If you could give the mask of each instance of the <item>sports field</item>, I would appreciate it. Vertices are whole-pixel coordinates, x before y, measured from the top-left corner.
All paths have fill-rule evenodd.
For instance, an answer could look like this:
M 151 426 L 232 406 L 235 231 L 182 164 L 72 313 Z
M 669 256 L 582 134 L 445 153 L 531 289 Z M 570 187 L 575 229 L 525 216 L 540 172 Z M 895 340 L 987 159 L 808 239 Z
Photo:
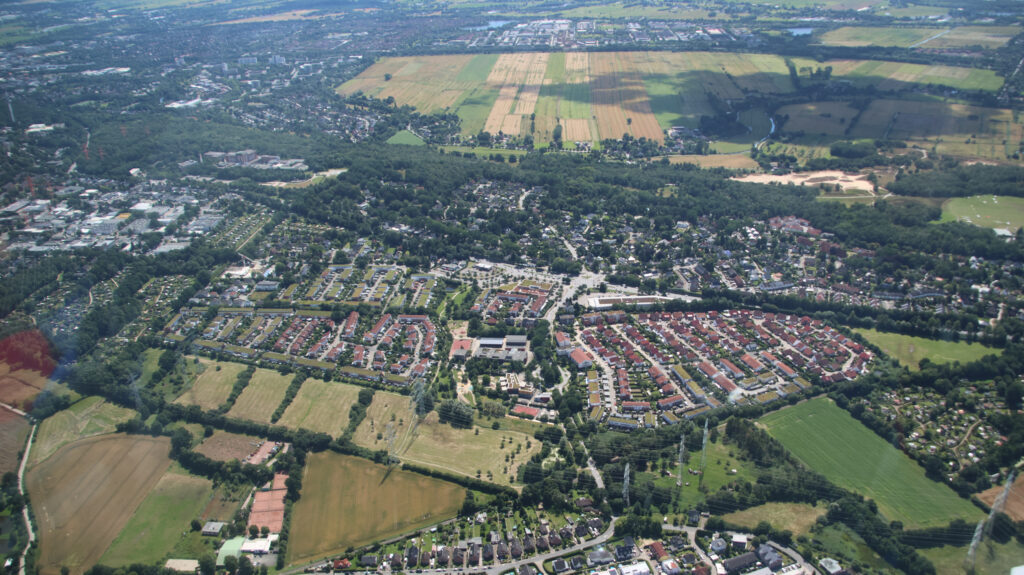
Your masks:
M 127 566 L 133 563 L 155 563 L 163 559 L 190 528 L 190 521 L 199 517 L 213 493 L 212 482 L 205 478 L 190 475 L 178 466 L 173 466 L 162 476 L 137 509 L 123 529 L 101 558 L 101 563 L 113 567 Z
M 95 564 L 159 481 L 171 463 L 168 454 L 170 446 L 169 439 L 117 434 L 81 440 L 66 446 L 27 473 L 26 485 L 32 501 L 40 537 L 40 551 L 37 564 L 42 575 L 57 575 L 63 565 L 76 575 Z
M 403 145 L 422 146 L 426 144 L 419 136 L 407 130 L 401 130 L 387 140 L 387 144 Z
M 294 507 L 288 549 L 288 563 L 293 564 L 340 552 L 351 546 L 358 546 L 413 530 L 454 517 L 464 501 L 465 489 L 452 483 L 376 464 L 364 459 L 327 452 L 309 454 L 303 477 L 301 497 Z
M 258 368 L 252 378 L 227 415 L 231 417 L 250 420 L 265 423 L 270 423 L 270 418 L 282 401 L 293 377 L 282 375 L 276 371 Z
M 970 522 L 982 518 L 982 512 L 967 500 L 959 497 L 947 486 L 927 479 L 922 468 L 907 456 L 886 442 L 828 399 L 818 398 L 765 415 L 758 421 L 803 463 L 838 485 L 873 499 L 881 512 L 888 520 L 900 520 L 908 529 L 944 525 L 956 518 L 962 518 Z
M 66 409 L 42 421 L 36 433 L 30 453 L 29 465 L 33 466 L 44 460 L 66 444 L 84 438 L 114 432 L 117 424 L 131 419 L 135 414 L 132 410 L 115 405 L 97 396 L 84 398 Z
M 239 363 L 213 361 L 200 357 L 200 362 L 205 366 L 204 370 L 184 393 L 176 399 L 174 403 L 189 405 L 197 405 L 205 410 L 215 409 L 227 399 L 238 375 L 248 367 Z
M 303 428 L 312 431 L 327 433 L 333 437 L 341 436 L 348 424 L 350 406 L 356 403 L 360 387 L 334 382 L 327 382 L 315 379 L 306 379 L 300 390 L 284 413 L 278 424 L 293 428 Z
M 951 363 L 957 361 L 964 363 L 975 361 L 989 354 L 999 355 L 1000 350 L 985 346 L 979 343 L 953 342 L 935 340 L 860 328 L 854 330 L 869 341 L 910 369 L 916 371 L 922 359 L 927 358 L 934 363 Z
M 0 474 L 17 471 L 20 462 L 19 453 L 24 447 L 31 427 L 27 420 L 23 417 L 5 408 L 0 408 Z
M 768 521 L 775 530 L 790 530 L 795 537 L 809 533 L 817 518 L 825 514 L 827 510 L 824 506 L 817 507 L 804 503 L 776 503 L 772 502 L 724 515 L 723 518 L 726 522 L 750 529 L 755 529 L 760 521 Z
M 942 221 L 961 221 L 973 224 L 981 227 L 1004 230 L 1014 233 L 1024 224 L 1024 198 L 1005 196 L 985 195 L 950 199 L 942 204 Z

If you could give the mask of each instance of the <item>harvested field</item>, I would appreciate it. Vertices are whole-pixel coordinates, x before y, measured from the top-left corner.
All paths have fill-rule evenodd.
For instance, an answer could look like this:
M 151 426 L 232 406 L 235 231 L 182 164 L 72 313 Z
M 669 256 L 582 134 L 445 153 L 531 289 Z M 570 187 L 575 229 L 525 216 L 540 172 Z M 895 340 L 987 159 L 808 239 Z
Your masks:
M 796 104 L 782 107 L 776 110 L 774 114 L 778 117 L 788 117 L 782 127 L 783 131 L 789 133 L 801 132 L 808 135 L 842 136 L 859 112 L 844 102 L 815 102 L 804 104 Z
M 563 140 L 573 142 L 578 141 L 587 142 L 592 140 L 590 128 L 590 120 L 584 119 L 567 118 L 559 120 L 563 128 Z
M 642 137 L 659 142 L 664 142 L 664 135 L 652 111 L 643 81 L 636 69 L 636 65 L 631 53 L 592 53 L 590 59 L 592 80 L 591 84 L 592 106 L 600 139 L 617 139 L 628 133 L 633 137 L 638 139 Z
M 746 154 L 715 154 L 711 155 L 677 155 L 669 156 L 670 163 L 688 163 L 695 164 L 703 168 L 720 168 L 743 170 L 757 170 L 760 166 Z
M 270 423 L 271 416 L 283 400 L 293 376 L 285 376 L 275 371 L 258 368 L 252 378 L 227 415 L 233 417 L 265 423 Z
M 216 461 L 228 461 L 235 460 L 244 461 L 248 456 L 256 451 L 264 441 L 256 437 L 216 430 L 213 435 L 206 439 L 194 450 Z
M 32 402 L 45 387 L 49 379 L 37 371 L 24 369 L 12 370 L 5 364 L 0 364 L 0 401 L 23 410 L 31 409 Z
M 806 186 L 817 186 L 824 184 L 831 186 L 839 185 L 843 190 L 854 190 L 870 192 L 874 189 L 866 174 L 850 174 L 835 170 L 827 170 L 825 171 L 793 173 L 785 175 L 755 174 L 750 174 L 739 177 L 733 178 L 738 181 L 751 182 L 765 184 L 776 183 Z
M 351 546 L 358 546 L 410 531 L 456 516 L 465 496 L 465 489 L 452 483 L 397 469 L 392 470 L 364 459 L 327 452 L 309 454 L 303 478 L 302 498 L 294 505 L 291 526 L 288 563 L 293 564 L 341 552 Z M 358 521 L 339 521 L 340 517 L 363 518 Z
M 1018 475 L 1015 480 L 1010 492 L 1006 500 L 1003 511 L 1014 521 L 1024 521 L 1024 475 Z M 979 499 L 987 505 L 991 507 L 994 503 L 996 499 L 1004 490 L 1004 486 L 1000 484 L 978 494 Z
M 299 392 L 286 410 L 278 423 L 291 428 L 303 428 L 312 431 L 327 433 L 333 437 L 339 437 L 347 427 L 349 418 L 349 409 L 357 400 L 360 388 L 353 385 L 307 378 Z
M 956 89 L 990 91 L 996 91 L 1002 86 L 1003 80 L 992 71 L 988 70 L 940 65 L 931 65 L 869 60 L 832 60 L 821 63 L 811 60 L 793 59 L 798 68 L 814 69 L 828 65 L 833 68 L 832 76 L 841 78 L 863 85 L 874 85 L 879 91 L 902 90 L 913 88 L 914 84 L 936 84 Z
M 205 410 L 215 409 L 226 401 L 239 374 L 246 369 L 246 365 L 238 363 L 213 361 L 200 357 L 200 362 L 205 366 L 205 370 L 199 375 L 189 388 L 173 402 L 185 405 L 197 405 Z
M 170 439 L 118 434 L 81 440 L 65 447 L 27 473 L 26 485 L 33 502 L 40 535 L 40 550 L 38 564 L 41 575 L 58 575 L 63 565 L 76 575 L 95 564 L 169 467 Z
M 31 426 L 25 418 L 5 408 L 0 408 L 0 474 L 17 471 L 20 463 L 19 453 L 24 447 Z
M 134 563 L 155 563 L 166 557 L 184 533 L 188 533 L 190 521 L 198 517 L 210 498 L 213 491 L 212 482 L 208 479 L 190 475 L 182 469 L 171 467 L 159 480 L 143 501 L 120 533 L 101 558 L 101 563 L 114 567 L 127 566 Z
M 515 53 L 500 55 L 490 73 L 486 82 L 493 88 L 498 89 L 498 97 L 493 106 L 484 125 L 484 130 L 493 134 L 500 132 L 510 135 L 519 135 L 523 120 L 534 113 L 547 67 L 548 53 Z
M 49 375 L 53 373 L 56 366 L 49 343 L 39 330 L 27 330 L 12 334 L 0 341 L 0 401 L 26 411 L 30 410 L 32 402 L 47 384 Z
M 63 446 L 77 440 L 103 434 L 113 433 L 118 423 L 127 421 L 135 415 L 135 411 L 115 405 L 97 396 L 82 399 L 68 408 L 44 420 L 37 431 L 30 454 L 29 465 L 34 466 L 46 459 Z
M 383 437 L 378 441 L 377 433 L 384 434 L 390 422 L 396 433 L 396 447 L 403 445 L 408 432 L 414 420 L 414 414 L 410 405 L 410 398 L 396 393 L 383 391 L 376 391 L 372 403 L 367 409 L 367 415 L 357 428 L 352 440 L 358 445 L 372 449 L 382 449 L 386 448 Z

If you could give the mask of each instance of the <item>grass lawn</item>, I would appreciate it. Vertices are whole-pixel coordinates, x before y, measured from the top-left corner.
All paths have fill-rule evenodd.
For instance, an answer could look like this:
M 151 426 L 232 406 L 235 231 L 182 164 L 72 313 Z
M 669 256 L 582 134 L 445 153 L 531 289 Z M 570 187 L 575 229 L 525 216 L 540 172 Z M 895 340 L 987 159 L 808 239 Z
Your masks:
M 975 361 L 989 354 L 998 355 L 1001 351 L 978 343 L 954 342 L 942 341 L 878 331 L 871 329 L 858 328 L 854 330 L 865 337 L 868 341 L 882 349 L 885 353 L 896 359 L 903 365 L 914 371 L 918 370 L 919 362 L 925 358 L 934 363 L 950 363 L 958 361 L 964 363 Z
M 455 484 L 373 463 L 365 459 L 325 452 L 309 455 L 303 477 L 302 496 L 293 509 L 288 562 L 292 564 L 340 552 L 351 546 L 358 546 L 420 528 L 454 517 L 464 501 L 466 490 Z
M 683 470 L 683 486 L 677 488 L 676 465 L 670 466 L 671 476 L 662 476 L 649 472 L 638 474 L 644 478 L 653 478 L 655 485 L 675 490 L 677 494 L 677 512 L 683 512 L 706 500 L 706 494 L 718 491 L 722 487 L 740 479 L 753 483 L 756 482 L 756 471 L 751 463 L 739 459 L 736 455 L 737 451 L 731 446 L 720 442 L 709 442 L 707 448 L 707 465 L 704 472 L 704 483 L 705 491 L 700 491 L 699 476 L 687 473 L 687 469 Z M 688 468 L 699 469 L 700 453 L 689 453 Z M 737 473 L 731 473 L 734 468 Z
M 804 464 L 840 486 L 857 492 L 875 500 L 881 513 L 888 519 L 901 521 L 908 529 L 944 525 L 957 517 L 971 522 L 982 517 L 981 511 L 966 500 L 959 497 L 945 485 L 934 482 L 925 477 L 923 469 L 906 455 L 890 445 L 827 398 L 818 398 L 768 414 L 760 419 L 760 423 Z
M 1024 564 L 1024 545 L 1012 540 L 1006 544 L 999 544 L 989 539 L 982 542 L 976 550 L 975 573 L 1009 573 L 1013 567 Z M 938 575 L 967 575 L 964 565 L 964 561 L 967 555 L 968 547 L 941 546 L 936 548 L 920 549 L 919 552 L 934 564 Z
M 982 227 L 996 229 L 1004 229 L 1015 233 L 1024 223 L 1024 198 L 986 195 L 950 199 L 942 204 L 942 221 L 962 221 Z
M 196 379 L 191 386 L 173 402 L 186 405 L 197 405 L 205 410 L 215 409 L 227 399 L 238 376 L 248 366 L 238 363 L 213 361 L 200 357 L 200 361 L 206 368 Z
M 270 423 L 270 418 L 282 401 L 294 375 L 285 376 L 269 369 L 257 368 L 251 380 L 228 413 L 229 417 L 241 418 L 264 423 Z
M 117 424 L 129 420 L 135 415 L 134 411 L 112 404 L 97 396 L 92 396 L 83 399 L 64 410 L 44 420 L 39 426 L 31 448 L 29 465 L 33 466 L 44 460 L 66 444 L 82 438 L 114 432 Z
M 948 32 L 948 28 L 908 28 L 886 27 L 870 27 L 858 26 L 856 27 L 842 27 L 828 32 L 822 35 L 821 40 L 826 45 L 855 47 L 866 46 L 881 46 L 906 47 L 916 44 L 937 34 Z
M 357 400 L 360 387 L 336 382 L 327 382 L 316 379 L 306 379 L 300 390 L 284 413 L 278 424 L 293 428 L 303 428 L 313 431 L 326 433 L 334 437 L 340 436 L 347 427 L 349 419 L 349 409 Z
M 421 146 L 425 146 L 425 142 L 417 135 L 407 130 L 403 130 L 398 132 L 387 140 L 386 143 L 391 144 Z
M 823 507 L 817 507 L 803 503 L 768 503 L 725 515 L 723 518 L 726 522 L 750 529 L 754 529 L 760 521 L 767 521 L 777 530 L 790 530 L 795 537 L 809 533 L 817 518 L 825 514 L 827 510 Z
M 179 467 L 173 466 L 162 477 L 135 512 L 122 531 L 103 555 L 101 563 L 114 567 L 125 566 L 135 563 L 154 563 L 163 559 L 182 537 L 182 533 L 190 530 L 189 524 L 192 519 L 198 518 L 213 492 L 211 480 L 190 475 Z
M 812 535 L 812 540 L 824 548 L 826 555 L 841 557 L 840 561 L 856 561 L 876 570 L 880 573 L 887 573 L 898 574 L 902 572 L 892 568 L 887 562 L 867 545 L 862 538 L 843 524 L 833 524 Z

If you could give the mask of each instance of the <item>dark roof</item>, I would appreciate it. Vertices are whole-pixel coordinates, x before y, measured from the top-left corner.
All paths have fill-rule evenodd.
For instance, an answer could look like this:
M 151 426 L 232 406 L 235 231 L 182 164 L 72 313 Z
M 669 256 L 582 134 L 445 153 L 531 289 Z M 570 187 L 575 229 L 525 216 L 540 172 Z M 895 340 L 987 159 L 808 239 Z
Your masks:
M 733 573 L 747 568 L 757 563 L 758 559 L 756 554 L 752 552 L 748 552 L 741 555 L 723 561 L 723 565 L 728 573 Z

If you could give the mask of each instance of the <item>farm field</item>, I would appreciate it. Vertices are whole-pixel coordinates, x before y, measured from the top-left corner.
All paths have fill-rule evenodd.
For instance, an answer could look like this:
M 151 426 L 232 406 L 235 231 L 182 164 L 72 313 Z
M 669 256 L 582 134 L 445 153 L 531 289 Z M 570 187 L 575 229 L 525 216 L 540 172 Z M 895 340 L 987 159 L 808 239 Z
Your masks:
M 113 433 L 117 424 L 131 419 L 134 415 L 133 411 L 108 402 L 104 399 L 97 396 L 85 398 L 44 420 L 37 430 L 30 453 L 29 466 L 34 466 L 46 459 L 63 446 L 76 440 L 98 435 Z
M 31 426 L 25 418 L 5 408 L 0 408 L 0 474 L 17 471 L 20 463 L 19 453 L 23 448 L 31 428 Z
M 287 562 L 291 564 L 339 552 L 351 546 L 358 546 L 432 524 L 455 516 L 463 502 L 466 490 L 455 484 L 396 469 L 392 470 L 364 459 L 327 452 L 309 454 L 303 478 L 302 498 L 294 506 Z M 361 521 L 339 521 L 338 517 L 361 517 Z
M 777 530 L 790 530 L 795 538 L 809 533 L 817 518 L 825 514 L 827 509 L 802 503 L 767 503 L 761 505 L 722 516 L 726 522 L 750 529 L 754 529 L 760 521 L 767 521 Z
M 949 199 L 942 204 L 942 221 L 961 221 L 988 228 L 1006 230 L 1014 234 L 1024 223 L 1024 198 L 986 195 Z
M 200 357 L 200 362 L 205 366 L 205 370 L 199 375 L 189 388 L 176 399 L 174 403 L 189 405 L 196 405 L 205 410 L 215 409 L 227 399 L 238 376 L 248 366 L 238 363 L 213 361 Z
M 231 410 L 226 414 L 230 417 L 240 418 L 265 423 L 270 423 L 270 417 L 281 403 L 290 384 L 293 376 L 284 376 L 277 372 L 268 369 L 258 368 L 246 388 L 237 399 Z
M 921 48 L 936 49 L 959 48 L 980 46 L 986 49 L 994 49 L 1005 45 L 1012 38 L 1021 32 L 1021 28 L 1017 26 L 962 26 L 954 28 L 947 33 L 930 39 L 920 45 Z
M 1011 110 L 933 101 L 910 101 L 881 99 L 873 101 L 856 120 L 849 132 L 851 138 L 891 139 L 904 140 L 910 145 L 915 145 L 933 150 L 938 153 L 964 157 L 978 157 L 1004 161 L 1018 149 L 1018 144 L 1024 136 L 1024 124 Z
M 169 467 L 169 439 L 117 434 L 86 439 L 66 446 L 27 473 L 26 485 L 33 502 L 40 535 L 40 551 L 37 564 L 42 575 L 58 575 L 62 566 L 67 566 L 72 574 L 77 575 L 98 562 L 104 551 L 121 531 Z M 118 504 L 110 505 L 114 499 Z
M 56 362 L 52 356 L 53 352 L 47 339 L 38 330 L 30 329 L 15 333 L 0 340 L 0 401 L 26 411 L 30 411 L 32 402 L 35 398 L 47 385 L 49 381 L 48 377 L 56 367 Z
M 977 343 L 955 342 L 941 341 L 892 333 L 882 332 L 870 329 L 859 328 L 854 330 L 873 344 L 881 348 L 887 354 L 896 359 L 903 365 L 914 371 L 918 370 L 919 362 L 925 358 L 934 363 L 951 363 L 957 361 L 964 363 L 977 360 L 989 354 L 999 355 L 1000 350 Z
M 356 403 L 360 387 L 334 382 L 327 382 L 315 379 L 306 379 L 300 390 L 284 413 L 278 424 L 293 428 L 303 428 L 312 431 L 327 433 L 333 437 L 338 437 L 343 433 L 348 424 L 350 406 Z
M 44 374 L 32 369 L 13 369 L 6 363 L 0 363 L 0 401 L 23 410 L 29 409 L 33 400 L 45 387 L 49 380 Z
M 135 563 L 154 563 L 164 558 L 182 536 L 182 532 L 188 533 L 190 521 L 199 516 L 213 493 L 212 482 L 205 478 L 190 475 L 180 467 L 172 466 L 160 479 L 136 510 L 126 525 L 101 558 L 101 563 L 114 567 L 126 566 Z
M 855 26 L 857 27 L 842 27 L 823 34 L 820 39 L 823 44 L 834 46 L 854 47 L 873 46 L 898 47 L 908 47 L 919 44 L 935 35 L 949 33 L 949 28 L 912 28 Z
M 901 452 L 886 442 L 828 399 L 818 398 L 765 415 L 759 420 L 767 429 L 768 433 L 777 439 L 802 462 L 838 485 L 869 497 L 877 503 L 880 512 L 888 519 L 901 521 L 909 529 L 944 525 L 958 517 L 972 522 L 982 516 L 981 511 L 966 500 L 959 497 L 946 486 L 927 479 L 922 468 Z
M 1006 499 L 1003 510 L 1009 517 L 1016 521 L 1024 521 L 1024 475 L 1018 475 L 1015 480 L 1012 488 Z M 1004 491 L 1004 485 L 1000 483 L 978 494 L 979 499 L 991 507 L 997 498 Z
M 785 58 L 775 55 L 696 52 L 573 52 L 462 56 L 418 56 L 383 59 L 337 89 L 343 96 L 361 91 L 379 98 L 392 97 L 399 105 L 411 105 L 423 112 L 449 110 L 461 116 L 463 134 L 470 135 L 482 131 L 532 137 L 536 147 L 547 147 L 552 140 L 555 127 L 561 125 L 564 143 L 619 138 L 624 134 L 662 141 L 664 131 L 673 126 L 698 127 L 701 117 L 718 114 L 727 101 L 741 101 L 750 96 L 792 93 L 794 89 Z M 996 91 L 1003 80 L 988 70 L 878 61 L 844 60 L 822 62 L 794 58 L 799 77 L 809 77 L 813 70 L 832 67 L 832 76 L 864 85 L 875 85 L 880 91 L 903 90 L 918 84 L 935 84 L 963 90 Z M 824 103 L 791 110 L 791 130 L 833 134 L 844 133 L 857 114 L 845 105 Z M 769 119 L 764 110 L 746 110 L 739 120 L 751 130 L 747 135 L 715 143 L 714 148 L 721 153 L 744 151 L 769 132 Z M 943 134 L 960 127 L 955 113 L 940 129 Z M 868 121 L 868 130 L 887 132 L 891 112 L 880 127 Z M 986 157 L 993 155 L 988 140 L 976 144 L 986 148 Z M 951 153 L 956 150 L 953 137 L 944 140 Z M 1005 122 L 1002 111 L 998 111 L 996 121 Z
M 205 439 L 194 451 L 218 461 L 243 460 L 257 450 L 260 439 L 256 437 L 228 432 L 220 430 L 216 430 L 213 435 Z
M 795 104 L 781 107 L 775 111 L 775 116 L 787 118 L 782 127 L 783 132 L 796 133 L 801 132 L 807 135 L 840 136 L 844 134 L 852 119 L 857 116 L 858 111 L 844 102 L 815 102 L 803 104 Z

